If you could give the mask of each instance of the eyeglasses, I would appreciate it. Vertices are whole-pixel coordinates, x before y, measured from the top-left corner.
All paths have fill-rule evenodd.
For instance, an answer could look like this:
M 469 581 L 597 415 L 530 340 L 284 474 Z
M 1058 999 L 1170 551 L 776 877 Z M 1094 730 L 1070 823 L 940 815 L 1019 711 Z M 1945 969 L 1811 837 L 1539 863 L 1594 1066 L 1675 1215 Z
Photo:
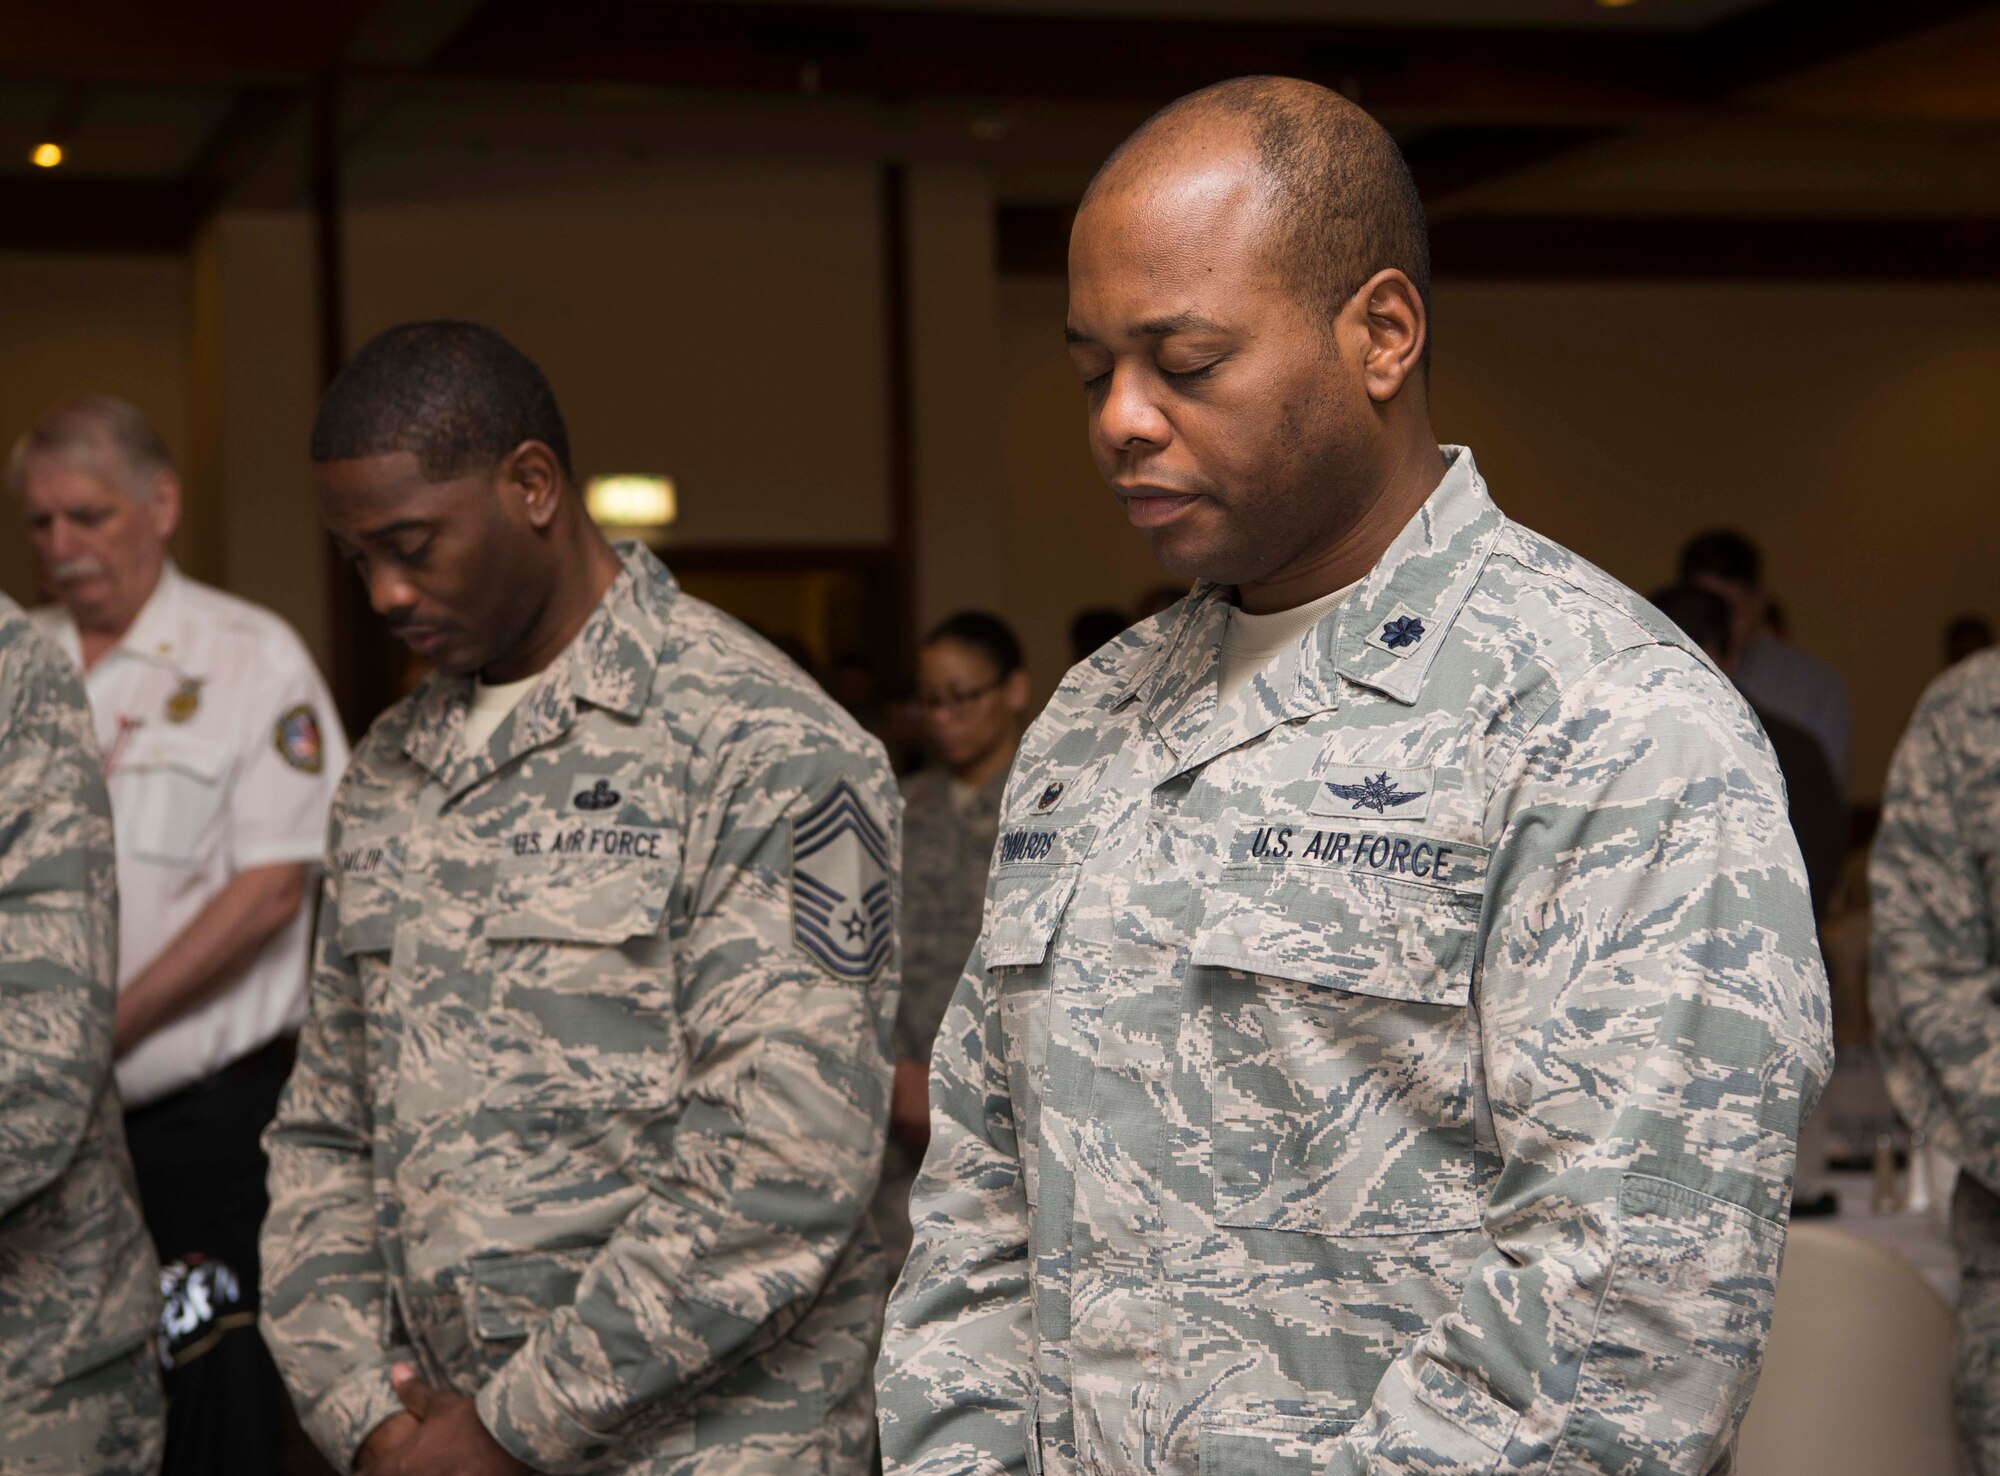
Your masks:
M 927 712 L 942 711 L 956 713 L 965 711 L 982 698 L 998 690 L 1006 682 L 1004 677 L 972 690 L 960 692 L 930 693 L 918 693 L 915 699 L 917 707 Z

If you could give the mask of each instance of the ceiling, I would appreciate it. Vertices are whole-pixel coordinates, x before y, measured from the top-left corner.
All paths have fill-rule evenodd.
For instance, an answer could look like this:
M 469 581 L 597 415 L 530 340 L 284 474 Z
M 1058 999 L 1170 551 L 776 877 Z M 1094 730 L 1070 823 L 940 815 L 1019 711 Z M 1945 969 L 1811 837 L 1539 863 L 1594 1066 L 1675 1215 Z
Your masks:
M 1956 262 L 1958 275 L 1999 274 L 2000 176 L 2000 3 L 1944 0 L 1645 0 L 1614 10 L 1583 0 L 804 0 L 333 0 L 305 8 L 248 0 L 13 0 L 0 11 L 0 248 L 174 250 L 222 203 L 299 204 L 311 198 L 316 138 L 333 147 L 348 198 L 495 188 L 667 167 L 691 157 L 799 156 L 965 160 L 990 172 L 1010 219 L 1052 232 L 1098 159 L 1156 105 L 1216 77 L 1268 70 L 1313 77 L 1356 97 L 1399 136 L 1445 243 L 1532 237 L 1534 223 L 1597 222 L 1609 232 L 1664 220 L 1761 222 L 1781 257 L 1804 234 L 1847 220 L 1895 223 L 1870 251 L 1914 241 L 1911 263 Z M 34 169 L 30 150 L 54 138 L 67 152 L 59 171 Z

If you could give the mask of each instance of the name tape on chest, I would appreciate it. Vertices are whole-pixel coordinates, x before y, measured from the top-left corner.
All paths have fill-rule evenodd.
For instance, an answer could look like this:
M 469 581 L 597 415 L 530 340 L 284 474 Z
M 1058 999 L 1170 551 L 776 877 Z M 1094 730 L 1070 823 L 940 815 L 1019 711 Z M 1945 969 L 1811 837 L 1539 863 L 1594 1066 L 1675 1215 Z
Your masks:
M 1410 833 L 1270 824 L 1245 831 L 1238 836 L 1231 857 L 1232 863 L 1282 867 L 1316 867 L 1411 880 L 1457 889 L 1476 888 L 1483 882 L 1487 852 L 1486 847 Z
M 400 844 L 392 839 L 358 839 L 354 843 L 341 848 L 333 854 L 333 871 L 338 878 L 361 880 L 396 878 L 402 875 Z
M 617 824 L 597 825 L 559 823 L 551 826 L 525 828 L 509 834 L 503 842 L 506 860 L 517 863 L 546 858 L 554 863 L 576 857 L 602 857 L 630 861 L 657 860 L 663 858 L 662 844 L 665 828 Z
M 1003 867 L 1039 864 L 1059 864 L 1081 860 L 1088 854 L 1097 832 L 1095 826 L 1047 826 L 1023 825 L 1003 829 L 998 837 L 994 858 L 996 865 Z

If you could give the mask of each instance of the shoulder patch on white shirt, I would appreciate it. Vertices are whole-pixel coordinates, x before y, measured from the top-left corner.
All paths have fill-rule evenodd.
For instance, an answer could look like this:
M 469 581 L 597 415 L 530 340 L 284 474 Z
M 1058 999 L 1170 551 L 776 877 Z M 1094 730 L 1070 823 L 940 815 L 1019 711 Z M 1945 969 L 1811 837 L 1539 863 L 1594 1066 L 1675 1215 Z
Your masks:
M 276 750 L 288 765 L 304 773 L 319 774 L 324 765 L 324 746 L 316 714 L 309 704 L 297 704 L 280 716 L 275 725 L 273 739 Z

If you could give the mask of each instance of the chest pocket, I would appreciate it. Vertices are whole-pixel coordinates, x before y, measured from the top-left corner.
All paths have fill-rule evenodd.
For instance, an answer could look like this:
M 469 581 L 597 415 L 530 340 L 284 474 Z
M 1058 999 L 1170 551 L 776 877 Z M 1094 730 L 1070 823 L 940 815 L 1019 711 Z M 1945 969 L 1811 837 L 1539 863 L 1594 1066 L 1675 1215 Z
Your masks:
M 199 858 L 205 837 L 222 804 L 232 755 L 225 746 L 183 734 L 154 731 L 135 743 L 114 777 L 114 820 L 120 848 L 134 856 L 175 865 L 188 865 Z
M 1079 863 L 1003 865 L 997 869 L 988 895 L 980 950 L 993 987 L 1005 1043 L 1008 1080 L 1029 1205 L 1038 1204 L 1040 1121 L 1053 997 L 1049 966 L 1052 943 L 1078 883 Z
M 1212 1053 L 1212 1174 L 1218 1224 L 1344 1236 L 1405 1235 L 1477 1226 L 1493 1165 L 1477 1149 L 1472 1063 L 1474 1038 L 1470 991 L 1477 941 L 1479 898 L 1435 887 L 1308 866 L 1230 868 L 1211 900 L 1190 962 L 1205 970 L 1203 1002 Z
M 682 1076 L 685 1054 L 675 1007 L 676 972 L 665 920 L 672 886 L 679 871 L 679 838 L 670 827 L 617 826 L 607 854 L 541 855 L 507 869 L 501 877 L 496 909 L 483 926 L 494 970 L 487 1103 L 495 1108 L 556 1109 L 667 1108 Z

